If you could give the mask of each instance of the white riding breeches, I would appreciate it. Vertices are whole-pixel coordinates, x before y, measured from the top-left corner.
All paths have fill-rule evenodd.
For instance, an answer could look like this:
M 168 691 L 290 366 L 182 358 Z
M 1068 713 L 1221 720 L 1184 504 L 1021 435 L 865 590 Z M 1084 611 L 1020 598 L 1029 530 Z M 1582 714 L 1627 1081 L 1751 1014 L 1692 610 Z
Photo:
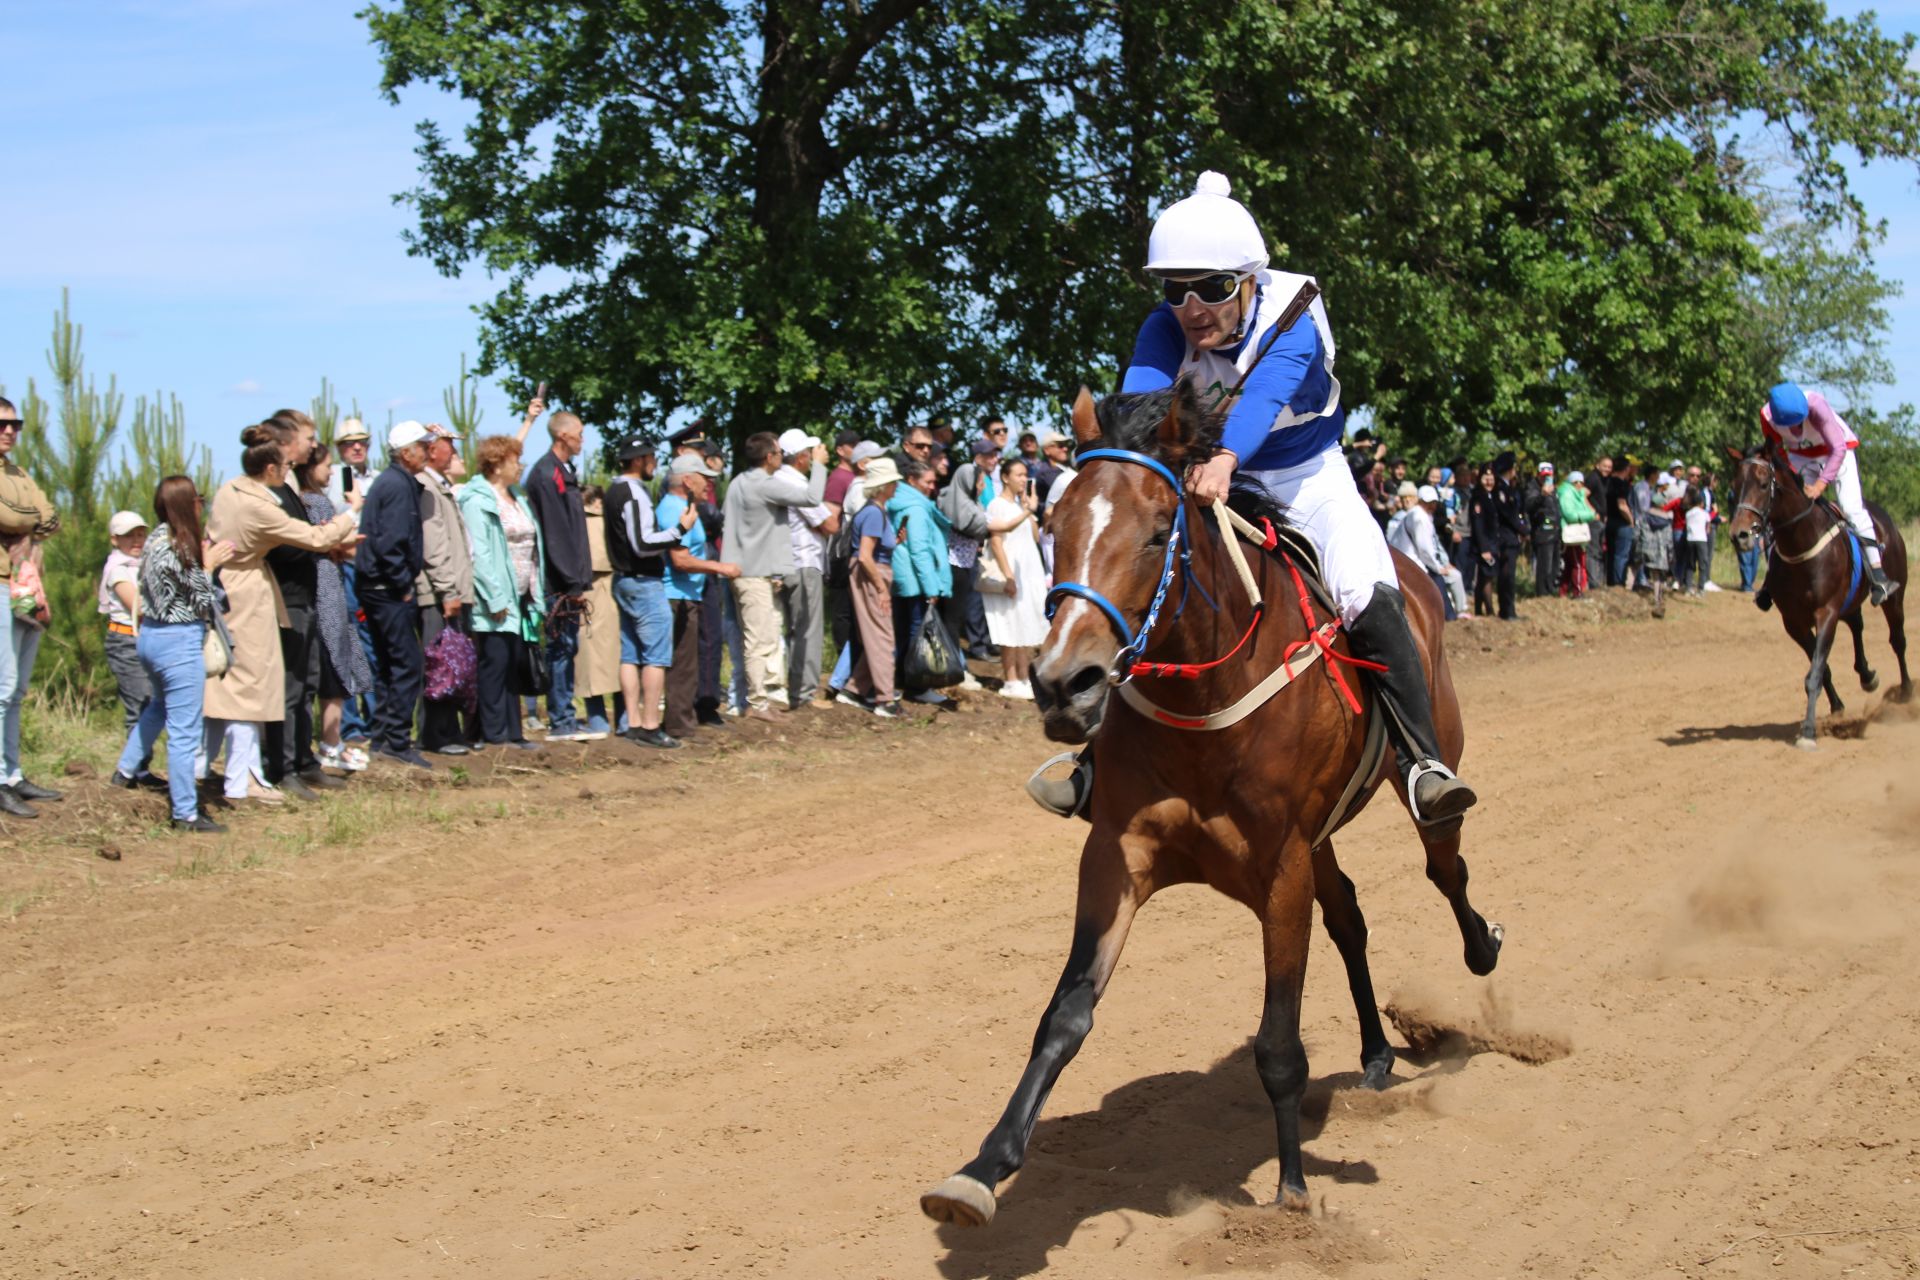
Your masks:
M 1320 556 L 1323 580 L 1340 611 L 1342 623 L 1352 623 L 1371 601 L 1376 584 L 1399 586 L 1385 534 L 1362 499 L 1342 452 L 1336 447 L 1294 467 L 1273 471 L 1238 471 L 1234 479 L 1235 487 L 1255 490 L 1284 511 L 1289 524 L 1305 533 Z
M 1865 507 L 1855 453 L 1848 449 L 1829 491 L 1846 517 L 1853 531 L 1864 540 L 1863 550 L 1869 563 L 1878 567 L 1881 562 L 1880 550 L 1870 516 Z M 1822 465 L 1820 460 L 1803 461 L 1795 459 L 1802 462 L 1799 470 L 1804 482 L 1810 482 L 1817 477 Z

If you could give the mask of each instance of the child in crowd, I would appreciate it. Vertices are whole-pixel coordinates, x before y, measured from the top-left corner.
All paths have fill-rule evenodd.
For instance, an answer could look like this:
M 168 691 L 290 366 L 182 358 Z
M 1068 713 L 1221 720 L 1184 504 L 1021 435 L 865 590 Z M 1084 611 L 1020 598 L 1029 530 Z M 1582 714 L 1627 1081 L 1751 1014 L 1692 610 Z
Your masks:
M 1678 579 L 1679 586 L 1688 594 L 1698 596 L 1704 593 L 1710 561 L 1708 555 L 1711 532 L 1710 516 L 1704 495 L 1698 487 L 1689 486 L 1684 513 L 1687 554 L 1686 565 Z
M 137 653 L 140 558 L 148 536 L 148 522 L 135 511 L 117 511 L 109 521 L 110 550 L 97 587 L 97 611 L 108 618 L 104 646 L 108 666 L 115 679 L 118 696 L 123 706 L 124 730 L 130 733 L 151 695 L 150 681 Z M 163 790 L 167 784 L 150 773 L 151 757 L 140 760 L 134 778 L 137 784 Z

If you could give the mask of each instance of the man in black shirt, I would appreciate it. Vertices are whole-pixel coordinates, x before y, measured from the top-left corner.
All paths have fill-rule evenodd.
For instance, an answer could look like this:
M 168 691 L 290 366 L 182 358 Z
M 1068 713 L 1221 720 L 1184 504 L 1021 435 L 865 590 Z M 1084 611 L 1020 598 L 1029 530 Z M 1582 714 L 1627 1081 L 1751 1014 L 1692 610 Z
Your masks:
M 289 625 L 280 628 L 284 678 L 284 719 L 264 725 L 261 762 L 267 781 L 297 800 L 318 800 L 316 788 L 341 787 L 345 782 L 322 773 L 313 748 L 313 710 L 320 683 L 320 663 L 315 606 L 317 583 L 317 553 L 282 544 L 264 556 L 280 587 Z M 315 446 L 316 432 L 312 417 L 296 409 L 281 409 L 270 420 L 287 438 L 281 447 L 288 479 L 270 491 L 291 519 L 312 523 L 292 478 L 294 470 L 307 462 Z
M 426 770 L 434 767 L 413 743 L 413 715 L 424 685 L 424 651 L 420 643 L 418 611 L 414 603 L 416 579 L 425 567 L 425 546 L 416 475 L 425 467 L 428 430 L 411 419 L 393 427 L 388 436 L 390 464 L 368 488 L 360 513 L 361 542 L 355 557 L 357 592 L 374 638 L 376 699 L 372 728 L 373 753 Z
M 592 584 L 592 557 L 579 476 L 574 461 L 583 449 L 584 427 L 577 415 L 561 411 L 549 419 L 550 448 L 528 469 L 523 482 L 530 507 L 543 532 L 545 552 L 545 584 L 548 625 L 547 657 L 551 668 L 551 686 L 548 694 L 549 740 L 578 741 L 594 737 L 579 723 L 574 706 L 574 661 L 578 652 L 580 615 Z
M 623 736 L 640 745 L 662 748 L 678 748 L 681 742 L 660 728 L 667 670 L 672 665 L 674 644 L 672 611 L 665 595 L 665 574 L 668 552 L 699 517 L 696 507 L 687 504 L 676 527 L 661 529 L 656 526 L 653 503 L 644 483 L 658 463 L 653 445 L 641 436 L 622 442 L 616 454 L 624 473 L 608 486 L 604 521 L 607 556 L 613 570 L 613 593 L 620 612 L 621 665 L 619 678 L 629 727 Z
M 1595 463 L 1595 474 L 1589 483 L 1592 505 L 1603 518 L 1604 544 L 1603 551 L 1608 585 L 1625 586 L 1628 563 L 1632 549 L 1632 518 L 1628 506 L 1629 482 L 1620 472 L 1619 465 L 1613 457 L 1603 456 Z

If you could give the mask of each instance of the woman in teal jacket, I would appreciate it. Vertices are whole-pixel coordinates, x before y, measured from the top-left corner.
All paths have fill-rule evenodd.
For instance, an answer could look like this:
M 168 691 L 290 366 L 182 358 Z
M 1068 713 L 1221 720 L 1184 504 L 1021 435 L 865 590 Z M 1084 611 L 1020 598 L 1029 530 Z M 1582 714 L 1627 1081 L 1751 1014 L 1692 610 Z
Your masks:
M 898 543 L 892 555 L 894 628 L 897 670 L 905 672 L 905 657 L 930 606 L 952 594 L 952 572 L 948 557 L 948 538 L 953 525 L 931 500 L 936 478 L 930 465 L 910 458 L 902 469 L 903 480 L 885 506 L 888 517 L 897 527 Z M 940 705 L 949 701 L 936 691 L 926 690 L 908 695 L 911 701 Z
M 505 435 L 483 438 L 478 445 L 480 474 L 462 486 L 457 495 L 473 552 L 474 594 L 470 626 L 478 653 L 478 690 L 482 737 L 489 743 L 536 749 L 522 734 L 520 707 L 520 673 L 531 666 L 524 650 L 541 644 L 544 618 L 541 576 L 544 563 L 544 536 L 523 491 L 516 486 L 521 473 L 518 441 Z
M 1576 599 L 1588 590 L 1587 554 L 1594 537 L 1594 525 L 1601 519 L 1588 500 L 1583 474 L 1576 471 L 1569 476 L 1567 483 L 1558 489 L 1557 494 L 1562 525 L 1563 563 L 1560 591 Z M 1585 529 L 1586 535 L 1575 542 L 1575 528 Z

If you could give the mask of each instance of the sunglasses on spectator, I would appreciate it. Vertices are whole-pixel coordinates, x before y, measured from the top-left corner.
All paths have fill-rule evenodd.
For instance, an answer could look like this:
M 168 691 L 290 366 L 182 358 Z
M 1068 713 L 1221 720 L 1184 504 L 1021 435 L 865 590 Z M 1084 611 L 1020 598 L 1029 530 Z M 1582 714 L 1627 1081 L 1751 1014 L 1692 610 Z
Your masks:
M 932 445 L 931 440 L 922 440 L 920 441 L 910 441 L 905 443 L 904 448 L 916 451 L 931 449 Z
M 11 430 L 17 432 L 23 431 L 23 421 L 19 418 L 0 418 L 0 431 Z
M 1243 282 L 1252 277 L 1247 273 L 1219 272 L 1188 278 L 1166 278 L 1162 281 L 1166 301 L 1176 307 L 1184 306 L 1190 296 L 1205 305 L 1218 306 L 1232 300 Z

